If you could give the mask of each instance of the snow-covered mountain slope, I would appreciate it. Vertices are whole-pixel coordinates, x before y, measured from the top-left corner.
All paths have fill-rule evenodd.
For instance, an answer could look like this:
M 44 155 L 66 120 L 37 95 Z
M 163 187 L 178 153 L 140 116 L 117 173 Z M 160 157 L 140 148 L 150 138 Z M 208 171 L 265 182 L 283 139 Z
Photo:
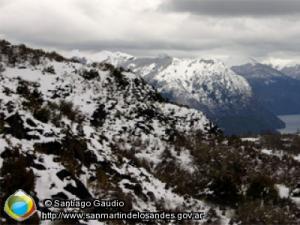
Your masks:
M 287 65 L 281 68 L 280 67 L 280 71 L 287 75 L 288 76 L 294 79 L 300 80 L 300 64 L 295 64 L 291 65 Z
M 287 76 L 294 79 L 300 80 L 300 64 L 297 62 L 293 60 L 281 60 L 271 59 L 264 62 L 262 63 L 269 66 L 276 70 L 281 72 Z
M 278 115 L 291 114 L 296 114 L 300 113 L 300 104 L 299 100 L 300 96 L 300 81 L 292 78 L 285 73 L 283 69 L 280 71 L 268 65 L 263 64 L 259 63 L 251 63 L 243 65 L 231 67 L 235 72 L 246 78 L 251 85 L 254 93 L 263 105 L 274 113 Z
M 243 64 L 241 70 L 238 69 L 241 67 L 237 66 L 233 66 L 232 69 L 237 72 L 236 73 L 240 74 L 244 73 L 242 76 L 248 79 L 264 79 L 269 80 L 275 78 L 281 78 L 283 79 L 288 77 L 285 74 L 278 70 L 268 65 L 257 62 L 251 62 L 253 63 Z
M 210 210 L 203 202 L 192 197 L 184 197 L 176 193 L 170 188 L 166 188 L 166 184 L 155 176 L 153 171 L 165 164 L 167 154 L 178 169 L 191 174 L 195 169 L 190 152 L 184 148 L 179 149 L 169 140 L 180 133 L 203 132 L 209 121 L 201 112 L 167 103 L 163 101 L 159 94 L 139 77 L 131 73 L 122 72 L 107 64 L 84 65 L 73 62 L 53 53 L 46 53 L 42 51 L 29 49 L 24 46 L 12 46 L 6 42 L 0 42 L 0 55 L 1 68 L 0 79 L 0 143 L 1 193 L 1 202 L 16 189 L 22 189 L 36 196 L 39 201 L 39 209 L 43 210 L 42 199 L 58 197 L 63 198 L 116 198 L 126 201 L 128 209 L 155 211 L 160 209 L 171 210 L 181 207 L 191 211 Z M 30 171 L 28 184 L 22 185 L 22 176 L 26 176 L 26 171 Z M 15 176 L 13 182 L 6 172 L 9 168 L 9 173 L 20 170 Z
M 253 93 L 251 93 L 251 88 L 245 79 L 235 74 L 220 61 L 197 59 L 184 59 L 172 58 L 165 56 L 167 57 L 161 57 L 153 61 L 150 59 L 138 59 L 129 63 L 127 67 L 140 74 L 147 80 L 158 88 L 159 92 L 170 96 L 171 99 L 183 104 L 190 105 L 193 101 L 196 105 L 191 105 L 196 108 L 197 108 L 197 103 L 207 106 L 208 109 L 212 111 L 222 105 L 225 107 L 231 104 L 238 102 L 245 105 Z M 156 60 L 160 63 L 155 63 Z
M 281 201 L 276 185 L 287 188 L 296 193 L 300 168 L 299 162 L 289 154 L 281 158 L 263 153 L 257 146 L 242 142 L 237 138 L 227 138 L 221 135 L 200 111 L 165 102 L 159 94 L 139 76 L 132 73 L 123 71 L 105 63 L 81 64 L 65 58 L 55 53 L 47 53 L 41 50 L 35 50 L 22 46 L 13 46 L 1 40 L 0 47 L 0 197 L 1 206 L 9 195 L 20 189 L 30 193 L 36 200 L 39 211 L 47 212 L 56 210 L 54 208 L 46 209 L 43 204 L 43 200 L 49 198 L 72 199 L 86 199 L 97 198 L 109 200 L 118 199 L 126 202 L 123 211 L 139 210 L 155 212 L 164 211 L 202 211 L 207 215 L 203 221 L 184 221 L 189 224 L 248 224 L 252 221 L 278 221 L 282 224 L 299 224 L 299 210 L 293 201 L 298 199 L 296 194 Z M 32 225 L 57 224 L 95 225 L 110 224 L 148 224 L 150 221 L 90 221 L 79 220 L 50 222 L 41 220 L 36 216 L 25 222 Z M 0 214 L 1 225 L 18 224 L 6 216 L 1 209 Z M 183 221 L 154 221 L 150 224 L 181 224 Z M 248 213 L 259 208 L 259 213 Z M 286 214 L 277 214 L 284 208 Z
M 146 81 L 152 85 L 166 98 L 176 103 L 189 106 L 203 112 L 212 120 L 216 123 L 228 134 L 255 133 L 268 130 L 273 130 L 284 125 L 277 117 L 257 103 L 254 97 L 250 86 L 246 79 L 236 74 L 222 62 L 218 60 L 192 59 L 180 59 L 167 56 L 162 56 L 155 58 L 131 58 L 124 63 L 115 64 L 121 66 L 141 75 Z

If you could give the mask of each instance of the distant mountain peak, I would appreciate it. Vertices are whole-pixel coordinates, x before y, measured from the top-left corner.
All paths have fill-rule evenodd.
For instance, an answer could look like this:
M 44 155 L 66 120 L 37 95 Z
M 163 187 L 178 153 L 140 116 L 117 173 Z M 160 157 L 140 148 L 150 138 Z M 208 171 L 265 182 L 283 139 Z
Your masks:
M 294 63 L 278 64 L 270 64 L 271 67 L 280 71 L 291 78 L 298 80 L 300 80 L 300 63 L 292 62 Z
M 176 103 L 183 104 L 204 112 L 210 118 L 217 123 L 228 132 L 242 132 L 235 130 L 237 126 L 246 130 L 249 128 L 253 133 L 260 129 L 271 129 L 276 124 L 280 124 L 280 121 L 272 114 L 260 106 L 255 102 L 251 87 L 245 78 L 237 74 L 222 61 L 218 59 L 204 58 L 175 58 L 168 56 L 162 57 L 137 58 L 127 61 L 121 65 L 125 68 L 129 68 L 133 71 L 138 74 L 155 87 L 166 98 Z M 236 127 L 228 122 L 226 122 L 228 117 L 237 117 L 244 116 L 244 114 L 251 115 L 252 118 L 259 118 L 260 124 L 263 124 L 261 128 L 255 127 L 252 125 L 245 125 L 246 119 L 242 119 L 244 125 L 237 125 Z
M 300 106 L 299 102 L 300 92 L 300 81 L 296 78 L 300 79 L 300 67 L 284 67 L 281 71 L 269 65 L 259 63 L 254 65 L 246 64 L 232 67 L 233 70 L 238 74 L 246 78 L 251 85 L 254 93 L 259 99 L 259 101 L 271 111 L 277 115 L 292 114 L 296 114 L 300 113 Z
M 232 66 L 231 69 L 236 73 L 250 79 L 258 79 L 256 78 L 265 79 L 270 79 L 275 77 L 279 77 L 285 79 L 286 77 L 286 75 L 280 71 L 276 69 L 271 66 L 257 62 L 251 62 L 253 63 L 249 63 L 237 66 Z

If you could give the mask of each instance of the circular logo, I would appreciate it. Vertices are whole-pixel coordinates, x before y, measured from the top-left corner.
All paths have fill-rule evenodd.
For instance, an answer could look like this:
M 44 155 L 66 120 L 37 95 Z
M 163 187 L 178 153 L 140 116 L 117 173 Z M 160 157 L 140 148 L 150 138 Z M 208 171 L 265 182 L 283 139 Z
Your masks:
M 36 211 L 36 205 L 34 199 L 23 191 L 24 190 L 18 190 L 6 200 L 4 210 L 8 216 L 12 218 L 17 221 L 23 221 L 27 219 L 33 215 Z

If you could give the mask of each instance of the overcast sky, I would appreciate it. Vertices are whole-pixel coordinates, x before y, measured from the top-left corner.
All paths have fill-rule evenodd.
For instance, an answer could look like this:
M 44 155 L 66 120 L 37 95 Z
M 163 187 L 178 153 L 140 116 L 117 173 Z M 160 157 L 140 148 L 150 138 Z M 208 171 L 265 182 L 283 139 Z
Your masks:
M 0 37 L 15 43 L 24 43 L 38 47 L 43 47 L 67 52 L 77 49 L 82 52 L 90 53 L 104 50 L 121 51 L 140 56 L 156 55 L 164 53 L 180 57 L 217 57 L 236 62 L 243 58 L 251 57 L 261 60 L 287 61 L 294 60 L 300 61 L 300 0 L 294 0 L 146 0 L 0 0 Z

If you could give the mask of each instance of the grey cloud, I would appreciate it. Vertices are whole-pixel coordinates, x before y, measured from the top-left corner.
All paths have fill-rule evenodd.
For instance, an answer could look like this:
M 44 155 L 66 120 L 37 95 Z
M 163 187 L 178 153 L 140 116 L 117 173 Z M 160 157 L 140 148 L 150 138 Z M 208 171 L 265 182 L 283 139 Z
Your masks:
M 187 0 L 151 0 L 147 1 L 135 0 L 88 0 L 62 0 L 58 1 L 48 0 L 39 1 L 33 0 L 0 0 L 0 38 L 5 38 L 15 43 L 24 43 L 36 47 L 61 50 L 66 52 L 75 49 L 88 52 L 95 52 L 103 50 L 122 51 L 135 55 L 156 55 L 162 52 L 176 56 L 197 56 L 201 57 L 217 55 L 260 57 L 271 56 L 280 52 L 281 55 L 299 55 L 300 49 L 300 19 L 300 15 L 296 15 L 300 10 L 297 3 L 289 0 L 280 2 L 268 0 L 238 0 L 204 0 L 197 1 Z M 144 4 L 155 1 L 161 2 L 164 10 L 151 7 L 148 11 L 144 11 Z M 263 17 L 264 11 L 268 11 L 268 15 L 276 15 L 276 17 Z M 186 15 L 180 12 L 188 12 L 202 16 L 192 16 Z M 140 10 L 136 8 L 137 3 L 143 6 Z M 261 7 L 262 2 L 270 8 Z M 253 15 L 250 17 L 244 18 L 245 15 Z M 5 6 L 1 7 L 1 3 L 6 3 Z M 240 6 L 249 6 L 245 9 Z M 289 17 L 285 16 L 293 14 Z
M 145 53 L 149 51 L 153 52 L 154 51 L 158 52 L 163 51 L 171 51 L 173 50 L 190 52 L 188 51 L 199 51 L 212 49 L 221 47 L 225 44 L 217 40 L 218 39 L 206 41 L 201 40 L 197 41 L 182 41 L 182 39 L 176 40 L 168 40 L 158 39 L 160 40 L 142 39 L 131 40 L 125 39 L 103 40 L 92 40 L 88 41 L 84 40 L 74 40 L 74 41 L 67 39 L 64 34 L 60 34 L 60 36 L 55 39 L 44 38 L 40 36 L 30 36 L 18 33 L 11 32 L 9 35 L 3 35 L 4 39 L 12 40 L 18 43 L 26 43 L 30 45 L 40 46 L 44 46 L 50 48 L 56 48 L 66 50 L 70 50 L 77 49 L 83 51 L 93 51 L 95 52 L 103 50 L 120 51 L 130 52 L 133 51 L 144 51 Z
M 300 14 L 300 1 L 296 0 L 169 0 L 160 7 L 166 10 L 178 12 L 189 12 L 193 14 L 200 15 L 223 16 L 268 16 L 291 15 Z

